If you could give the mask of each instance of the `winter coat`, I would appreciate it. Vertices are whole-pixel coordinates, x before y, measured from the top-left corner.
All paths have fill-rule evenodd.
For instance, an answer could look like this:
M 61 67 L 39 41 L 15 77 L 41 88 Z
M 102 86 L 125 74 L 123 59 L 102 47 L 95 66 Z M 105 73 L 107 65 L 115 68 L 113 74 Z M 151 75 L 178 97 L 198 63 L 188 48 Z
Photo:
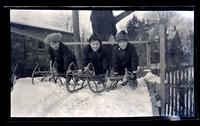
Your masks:
M 49 48 L 50 60 L 52 60 L 52 66 L 55 61 L 56 63 L 56 68 L 58 73 L 65 73 L 67 70 L 70 63 L 73 62 L 77 65 L 76 58 L 72 51 L 66 46 L 62 43 L 60 43 L 58 48 L 57 50 L 53 50 L 51 47 Z
M 101 46 L 99 50 L 96 52 L 95 52 L 91 49 L 90 45 L 87 45 L 83 48 L 82 53 L 82 66 L 85 67 L 89 64 L 87 63 L 92 63 L 94 65 L 95 73 L 96 75 L 101 74 L 105 74 L 106 72 L 109 68 L 109 61 L 105 51 L 105 48 Z
M 118 72 L 119 75 L 121 75 L 125 74 L 125 68 L 127 68 L 129 72 L 130 71 L 136 71 L 137 69 L 137 67 L 139 63 L 139 57 L 133 44 L 128 43 L 127 47 L 124 50 L 119 47 L 119 45 L 115 45 L 113 49 L 113 58 L 112 56 L 113 60 L 113 66 L 114 72 Z
M 90 20 L 92 25 L 93 33 L 98 33 L 101 38 L 102 41 L 107 41 L 109 39 L 110 35 L 111 35 L 115 36 L 117 32 L 117 30 L 115 26 L 115 17 L 113 16 L 113 12 L 111 11 L 94 10 L 93 10 L 91 12 Z

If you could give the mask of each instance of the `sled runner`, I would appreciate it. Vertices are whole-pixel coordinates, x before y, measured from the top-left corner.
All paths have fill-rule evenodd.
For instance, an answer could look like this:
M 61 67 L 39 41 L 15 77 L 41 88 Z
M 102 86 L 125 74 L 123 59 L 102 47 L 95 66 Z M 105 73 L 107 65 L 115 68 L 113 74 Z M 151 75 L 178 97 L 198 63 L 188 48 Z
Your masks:
M 107 74 L 106 79 L 110 81 L 111 83 L 109 87 L 107 89 L 111 90 L 117 88 L 118 85 L 121 84 L 123 86 L 127 85 L 128 83 L 129 85 L 132 89 L 135 89 L 136 88 L 138 83 L 137 80 L 134 80 L 134 76 L 133 73 L 129 72 L 126 67 L 125 70 L 125 75 L 112 75 L 108 76 Z M 119 82 L 122 81 L 122 83 Z
M 87 66 L 86 73 L 88 85 L 91 91 L 95 93 L 99 93 L 105 90 L 106 88 L 106 77 L 104 76 L 107 76 L 103 74 L 95 75 L 95 71 L 94 67 L 92 63 L 89 63 Z
M 124 86 L 128 84 L 133 89 L 135 89 L 136 88 L 138 83 L 137 80 L 134 80 L 134 75 L 126 69 L 125 70 L 125 75 L 119 75 L 115 76 L 110 74 L 109 73 L 107 70 L 106 74 L 102 74 L 96 75 L 95 72 L 94 67 L 92 63 L 89 63 L 84 71 L 78 71 L 78 70 L 74 63 L 70 63 L 69 67 L 66 74 L 66 85 L 69 92 L 73 92 L 81 89 L 87 86 L 88 85 L 90 90 L 94 93 L 98 93 L 102 92 L 106 90 L 107 91 L 111 90 L 116 89 L 120 81 L 125 80 L 120 84 Z M 70 68 L 74 67 L 75 69 L 73 70 Z M 110 82 L 110 84 L 107 83 Z
M 73 92 L 81 89 L 87 86 L 88 85 L 84 85 L 84 82 L 85 84 L 87 78 L 86 77 L 84 73 L 85 72 L 78 71 L 78 69 L 74 62 L 72 62 L 69 66 L 66 72 L 66 76 L 65 80 L 66 79 L 65 83 L 66 83 L 67 90 L 72 93 Z
M 90 90 L 94 93 L 98 93 L 102 92 L 106 90 L 107 91 L 111 90 L 116 89 L 119 84 L 120 84 L 123 86 L 127 85 L 127 84 L 133 89 L 135 89 L 137 87 L 137 83 L 138 83 L 136 79 L 134 79 L 134 75 L 126 69 L 125 70 L 125 75 L 117 75 L 115 76 L 109 73 L 109 71 L 106 72 L 106 74 L 102 74 L 96 75 L 95 72 L 94 65 L 91 63 L 90 62 L 84 70 L 78 70 L 78 69 L 74 62 L 72 62 L 68 67 L 67 71 L 66 71 L 65 75 L 62 73 L 58 73 L 54 71 L 50 70 L 51 71 L 40 71 L 40 64 L 39 64 L 35 67 L 33 72 L 32 75 L 32 84 L 34 84 L 34 78 L 37 76 L 42 76 L 41 81 L 40 79 L 41 82 L 47 79 L 47 81 L 49 81 L 53 80 L 55 83 L 56 84 L 59 80 L 61 85 L 58 86 L 62 86 L 65 85 L 68 91 L 72 93 L 73 92 L 77 91 L 87 86 L 88 86 Z M 65 78 L 65 82 L 63 83 L 61 79 L 61 77 L 63 77 Z M 118 83 L 121 81 L 122 81 L 122 83 Z M 53 68 L 55 65 L 54 63 Z
M 41 80 L 40 81 L 42 82 L 46 80 L 47 79 L 49 81 L 53 80 L 56 85 L 58 80 L 59 80 L 60 84 L 59 82 L 59 86 L 63 86 L 64 85 L 60 77 L 64 77 L 65 75 L 61 73 L 57 73 L 56 71 L 51 70 L 51 67 L 49 71 L 41 71 L 40 68 L 40 64 L 37 64 L 32 73 L 32 82 L 33 86 L 35 84 L 34 82 L 34 78 L 37 76 L 42 76 Z M 53 69 L 55 66 L 55 62 L 53 65 Z
M 89 88 L 92 92 L 97 93 L 99 93 L 105 90 L 106 86 L 105 85 L 105 75 L 100 75 L 96 76 L 93 64 L 89 63 L 85 69 L 84 71 L 79 71 L 74 63 L 72 62 L 69 66 L 67 71 L 66 74 L 66 85 L 67 89 L 69 92 L 73 92 L 81 89 L 87 86 L 89 86 Z M 73 67 L 74 69 L 74 70 L 72 69 Z

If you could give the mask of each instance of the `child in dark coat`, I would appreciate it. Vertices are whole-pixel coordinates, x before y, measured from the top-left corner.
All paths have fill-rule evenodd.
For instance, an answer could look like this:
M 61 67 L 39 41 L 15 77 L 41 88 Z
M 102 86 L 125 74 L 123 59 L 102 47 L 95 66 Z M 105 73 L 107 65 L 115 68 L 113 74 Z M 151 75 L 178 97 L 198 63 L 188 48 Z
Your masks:
M 109 61 L 105 51 L 105 49 L 106 48 L 102 47 L 102 42 L 99 37 L 98 35 L 94 34 L 89 38 L 89 42 L 90 44 L 85 46 L 82 51 L 82 64 L 84 69 L 88 64 L 88 63 L 92 63 L 94 66 L 96 76 L 97 75 L 101 74 L 105 74 L 108 69 L 109 71 Z
M 49 51 L 48 49 L 50 56 L 50 60 L 51 64 L 50 62 L 51 67 L 55 62 L 56 64 L 56 71 L 59 73 L 65 73 L 67 70 L 70 63 L 73 62 L 76 64 L 76 58 L 72 51 L 65 45 L 61 42 L 62 40 L 62 34 L 60 33 L 52 33 L 48 35 L 46 35 L 48 36 L 44 39 L 45 43 L 49 44 Z
M 118 43 L 118 44 L 114 46 L 113 51 L 113 64 L 114 74 L 117 75 L 124 75 L 125 73 L 125 68 L 128 68 L 126 69 L 134 74 L 134 79 L 136 79 L 136 73 L 138 65 L 139 61 L 138 63 L 139 58 L 135 48 L 134 45 L 128 42 L 128 37 L 126 32 L 125 31 L 121 31 L 116 35 L 116 39 Z

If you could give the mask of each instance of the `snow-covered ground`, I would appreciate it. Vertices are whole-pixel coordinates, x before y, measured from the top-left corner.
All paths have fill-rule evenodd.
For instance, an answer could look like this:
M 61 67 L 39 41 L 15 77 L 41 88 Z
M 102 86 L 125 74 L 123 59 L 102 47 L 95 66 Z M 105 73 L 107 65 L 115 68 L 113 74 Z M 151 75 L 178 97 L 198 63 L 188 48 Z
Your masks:
M 145 80 L 151 83 L 155 83 L 160 84 L 160 77 L 150 72 L 148 72 L 144 77 Z
M 91 92 L 88 86 L 76 92 L 72 93 L 68 92 L 65 86 L 60 87 L 59 85 L 52 82 L 40 82 L 36 77 L 35 81 L 35 85 L 32 85 L 31 78 L 21 78 L 17 80 L 13 90 L 11 93 L 11 117 L 144 117 L 153 116 L 151 98 L 148 91 L 147 86 L 143 78 L 138 79 L 139 83 L 137 88 L 133 91 L 128 85 L 124 86 L 119 86 L 116 90 L 105 91 L 99 94 Z

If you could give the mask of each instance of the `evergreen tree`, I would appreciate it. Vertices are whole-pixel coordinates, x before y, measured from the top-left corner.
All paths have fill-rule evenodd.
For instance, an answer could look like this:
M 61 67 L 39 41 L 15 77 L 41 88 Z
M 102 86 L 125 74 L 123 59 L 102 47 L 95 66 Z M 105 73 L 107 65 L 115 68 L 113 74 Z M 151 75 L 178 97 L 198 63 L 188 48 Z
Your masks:
M 135 15 L 134 15 L 132 19 L 129 21 L 128 20 L 127 27 L 127 34 L 129 38 L 129 40 L 137 40 L 137 38 L 139 31 L 139 24 L 140 22 Z
M 147 41 L 149 37 L 149 33 L 151 29 L 152 25 L 149 20 L 145 20 L 143 19 L 142 21 L 138 20 L 138 18 L 134 15 L 130 21 L 128 21 L 127 25 L 127 29 L 129 40 L 138 41 Z M 135 46 L 139 55 L 139 61 L 140 67 L 145 66 L 147 64 L 147 60 L 145 59 L 147 59 L 146 44 L 135 44 Z

